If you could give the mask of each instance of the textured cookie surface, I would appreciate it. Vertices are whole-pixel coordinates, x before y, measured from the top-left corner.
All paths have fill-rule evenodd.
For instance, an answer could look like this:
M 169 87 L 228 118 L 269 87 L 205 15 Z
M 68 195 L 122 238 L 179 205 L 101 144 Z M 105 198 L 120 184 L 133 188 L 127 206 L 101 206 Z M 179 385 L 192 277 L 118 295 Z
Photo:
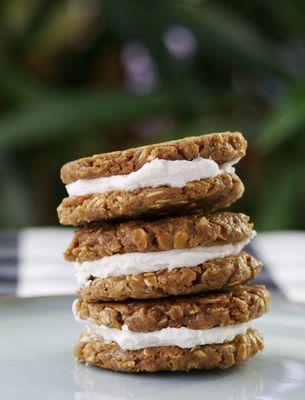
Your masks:
M 244 187 L 240 179 L 234 174 L 224 173 L 212 178 L 191 182 L 181 188 L 163 187 L 138 189 L 130 192 L 119 190 L 104 193 L 82 196 L 73 196 L 65 198 L 59 206 L 57 210 L 60 223 L 64 225 L 71 225 L 75 226 L 87 224 L 96 221 L 124 218 L 131 218 L 151 216 L 166 215 L 170 213 L 184 213 L 189 211 L 200 210 L 204 212 L 208 212 L 227 207 L 241 197 L 244 191 Z
M 63 182 L 67 184 L 75 181 L 79 179 L 89 179 L 114 175 L 124 175 L 136 171 L 146 163 L 156 158 L 168 160 L 191 160 L 200 157 L 207 158 L 211 158 L 218 163 L 221 164 L 244 156 L 246 151 L 247 143 L 241 134 L 237 132 L 225 132 L 186 138 L 179 140 L 140 147 L 132 149 L 97 155 L 70 162 L 64 165 L 61 170 L 61 178 Z
M 67 261 L 77 261 L 79 262 L 98 259 L 102 257 L 117 254 L 136 252 L 151 252 L 185 248 L 193 248 L 199 246 L 212 246 L 220 244 L 238 242 L 250 237 L 252 233 L 253 224 L 249 222 L 249 217 L 242 213 L 221 212 L 210 215 L 195 215 L 161 218 L 151 221 L 145 221 L 141 220 L 115 223 L 105 223 L 91 227 L 83 228 L 75 232 L 74 237 L 69 247 L 64 254 Z
M 211 260 L 192 268 L 182 268 L 132 275 L 104 278 L 106 279 L 93 279 L 90 286 L 85 286 L 79 289 L 79 293 L 85 302 L 113 301 L 119 301 L 129 299 L 147 299 L 159 298 L 174 295 L 183 295 L 222 289 L 246 283 L 258 276 L 261 269 L 262 264 L 254 258 L 243 252 L 236 256 L 233 256 Z
M 162 299 L 120 302 L 89 303 L 79 300 L 76 304 L 76 309 L 81 319 L 93 318 L 97 323 L 108 327 L 121 329 L 123 325 L 127 326 L 129 330 L 136 332 L 145 332 L 154 331 L 169 327 L 176 327 L 174 328 L 186 327 L 192 329 L 209 329 L 218 326 L 223 326 L 236 324 L 245 322 L 261 316 L 268 310 L 269 294 L 265 287 L 261 285 L 255 285 L 253 286 L 243 286 L 234 288 L 217 293 L 209 293 L 200 295 L 175 297 Z
M 263 339 L 259 332 L 253 329 L 249 329 L 245 335 L 238 335 L 232 341 L 219 344 L 197 346 L 191 349 L 185 349 L 175 346 L 146 348 L 138 350 L 123 350 L 115 343 L 107 343 L 101 340 L 92 340 L 84 334 L 75 349 L 75 355 L 76 361 L 90 365 L 95 365 L 103 368 L 126 372 L 153 372 L 162 370 L 173 371 L 185 371 L 193 369 L 206 369 L 219 368 L 224 369 L 245 362 L 248 358 L 253 356 L 264 348 Z

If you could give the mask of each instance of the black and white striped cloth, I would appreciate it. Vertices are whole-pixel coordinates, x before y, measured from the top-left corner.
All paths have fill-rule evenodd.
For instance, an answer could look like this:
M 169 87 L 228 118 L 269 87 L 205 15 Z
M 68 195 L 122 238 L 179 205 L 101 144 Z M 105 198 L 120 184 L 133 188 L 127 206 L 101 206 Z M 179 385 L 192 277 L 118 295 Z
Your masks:
M 1 232 L 0 237 L 0 295 L 5 296 L 16 296 L 20 297 L 33 296 L 41 296 L 67 294 L 75 293 L 76 285 L 74 275 L 73 263 L 68 263 L 64 261 L 62 254 L 69 244 L 72 237 L 72 230 L 63 228 L 29 228 L 14 232 Z
M 71 241 L 72 230 L 64 228 L 30 228 L 17 231 L 0 231 L 0 296 L 16 296 L 20 297 L 71 294 L 75 292 L 76 288 L 73 263 L 68 263 L 63 260 L 62 254 Z M 300 302 L 305 302 L 305 232 L 297 231 L 262 233 L 255 238 L 247 250 L 255 256 L 264 262 L 265 267 L 257 281 L 265 284 L 273 293 L 286 298 L 291 301 Z

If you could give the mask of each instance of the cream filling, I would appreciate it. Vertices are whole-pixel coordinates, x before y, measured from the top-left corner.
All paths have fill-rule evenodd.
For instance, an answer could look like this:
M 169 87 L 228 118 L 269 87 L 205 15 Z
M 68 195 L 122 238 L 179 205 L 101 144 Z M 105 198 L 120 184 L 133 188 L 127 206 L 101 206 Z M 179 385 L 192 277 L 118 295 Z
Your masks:
M 166 186 L 182 188 L 189 182 L 195 181 L 203 179 L 212 178 L 222 173 L 235 173 L 234 165 L 239 161 L 239 158 L 229 162 L 225 163 L 220 166 L 212 159 L 198 158 L 190 161 L 184 160 L 171 160 L 155 159 L 150 162 L 146 163 L 138 170 L 127 175 L 119 175 L 90 179 L 81 179 L 67 185 L 66 188 L 69 196 L 78 196 L 98 193 L 102 193 L 117 190 L 133 191 L 139 188 Z
M 184 327 L 176 328 L 165 328 L 158 331 L 148 332 L 136 332 L 130 331 L 126 325 L 122 325 L 122 329 L 110 328 L 103 325 L 99 325 L 92 319 L 82 320 L 75 314 L 77 320 L 83 322 L 86 326 L 88 336 L 83 341 L 88 341 L 101 339 L 106 342 L 116 342 L 123 350 L 136 350 L 149 347 L 170 346 L 177 346 L 181 348 L 192 348 L 198 345 L 217 344 L 227 341 L 231 341 L 238 335 L 242 335 L 246 334 L 247 330 L 252 327 L 252 321 L 244 323 L 222 327 L 217 327 L 209 329 L 201 329 L 195 330 Z
M 91 281 L 89 281 L 90 276 L 103 279 L 104 278 L 126 275 L 136 275 L 147 272 L 152 272 L 162 270 L 171 270 L 176 268 L 189 267 L 194 267 L 207 261 L 218 258 L 223 258 L 228 256 L 237 255 L 251 240 L 257 234 L 254 230 L 252 236 L 239 242 L 212 246 L 199 246 L 194 248 L 184 249 L 175 249 L 157 252 L 148 252 L 144 253 L 138 252 L 131 253 L 117 254 L 110 256 L 106 256 L 100 259 L 89 261 L 85 261 L 81 263 L 75 263 L 76 267 L 76 276 L 78 285 L 90 285 Z

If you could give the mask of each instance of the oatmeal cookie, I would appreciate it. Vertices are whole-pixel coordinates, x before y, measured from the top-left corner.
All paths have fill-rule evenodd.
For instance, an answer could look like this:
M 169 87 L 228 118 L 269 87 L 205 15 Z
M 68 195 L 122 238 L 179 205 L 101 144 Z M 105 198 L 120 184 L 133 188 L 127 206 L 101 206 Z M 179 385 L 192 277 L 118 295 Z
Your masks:
M 232 341 L 219 344 L 215 344 L 199 346 L 192 348 L 182 348 L 175 346 L 166 346 L 146 348 L 138 350 L 123 350 L 114 342 L 108 343 L 100 339 L 93 339 L 86 334 L 82 335 L 75 349 L 75 357 L 76 361 L 90 365 L 98 366 L 102 368 L 125 372 L 154 372 L 162 370 L 171 371 L 187 371 L 193 369 L 206 369 L 219 368 L 223 369 L 243 363 L 248 359 L 263 349 L 264 345 L 262 335 L 256 330 L 249 328 L 246 334 L 236 336 Z
M 122 325 L 127 326 L 130 331 L 137 332 L 148 332 L 157 331 L 166 328 L 175 328 L 186 327 L 190 329 L 208 329 L 219 326 L 225 326 L 243 323 L 259 317 L 268 311 L 269 293 L 263 285 L 254 285 L 252 286 L 240 286 L 219 292 L 202 294 L 194 296 L 183 296 L 163 299 L 119 302 L 88 303 L 80 299 L 76 303 L 75 308 L 78 318 L 85 320 L 89 318 L 93 320 L 98 324 L 111 328 L 122 329 Z
M 150 216 L 156 216 L 172 214 L 183 214 L 187 212 L 198 211 L 208 212 L 227 207 L 237 200 L 242 196 L 244 189 L 243 184 L 236 174 L 232 173 L 223 173 L 215 177 L 191 182 L 182 188 L 165 186 L 154 188 L 149 188 L 137 189 L 133 191 L 115 190 L 109 192 L 78 196 L 71 196 L 64 199 L 57 209 L 60 224 L 77 226 L 87 224 L 91 222 L 107 220 L 130 218 L 140 218 Z
M 107 256 L 111 256 L 115 254 L 120 254 L 136 252 L 156 252 L 174 249 L 191 248 L 199 246 L 212 246 L 220 244 L 233 243 L 241 241 L 250 237 L 253 233 L 253 225 L 247 215 L 241 213 L 225 212 L 219 212 L 214 214 L 208 215 L 199 214 L 195 215 L 187 215 L 172 217 L 165 217 L 152 220 L 135 220 L 124 222 L 103 223 L 93 226 L 85 227 L 76 231 L 73 240 L 64 255 L 67 261 L 75 261 L 80 262 L 94 260 Z
M 129 174 L 138 170 L 146 163 L 155 159 L 174 160 L 192 160 L 199 157 L 210 158 L 219 164 L 222 164 L 244 156 L 246 151 L 247 143 L 241 133 L 237 132 L 225 132 L 186 138 L 173 141 L 140 147 L 127 150 L 95 155 L 70 162 L 64 165 L 61 170 L 61 178 L 64 184 L 68 184 L 80 179 L 91 179 L 116 175 L 124 175 Z
M 147 299 L 160 298 L 172 295 L 183 295 L 216 290 L 225 289 L 238 285 L 247 283 L 258 276 L 259 272 L 261 271 L 262 263 L 246 253 L 242 252 L 238 255 L 215 259 L 207 261 L 203 264 L 193 267 L 176 268 L 171 270 L 163 270 L 135 275 L 126 275 L 104 278 L 92 278 L 89 285 L 86 285 L 79 288 L 78 292 L 81 298 L 86 302 L 115 301 L 120 301 L 128 299 Z

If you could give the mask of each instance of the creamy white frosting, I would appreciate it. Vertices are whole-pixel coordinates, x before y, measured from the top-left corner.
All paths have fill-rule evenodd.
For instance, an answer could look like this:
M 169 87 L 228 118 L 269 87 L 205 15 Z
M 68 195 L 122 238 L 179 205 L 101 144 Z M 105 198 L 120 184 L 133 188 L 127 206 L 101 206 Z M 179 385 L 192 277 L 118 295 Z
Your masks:
M 147 347 L 170 346 L 177 346 L 183 348 L 192 348 L 198 345 L 217 344 L 222 343 L 225 341 L 231 341 L 238 335 L 244 335 L 251 326 L 251 322 L 223 327 L 219 327 L 203 330 L 204 329 L 195 330 L 184 327 L 176 328 L 166 328 L 159 331 L 147 332 L 143 333 L 139 332 L 132 332 L 124 325 L 121 330 L 98 325 L 91 321 L 86 323 L 87 331 L 90 335 L 101 338 L 107 342 L 116 342 L 122 349 L 131 350 L 135 350 Z
M 69 196 L 77 196 L 97 193 L 101 193 L 118 190 L 132 191 L 136 189 L 150 187 L 155 188 L 160 186 L 183 187 L 189 182 L 208 178 L 212 178 L 224 172 L 231 173 L 235 172 L 233 165 L 239 161 L 239 158 L 229 162 L 225 163 L 220 166 L 212 159 L 198 158 L 190 161 L 186 160 L 171 160 L 155 159 L 150 162 L 146 163 L 138 170 L 126 175 L 117 175 L 113 176 L 89 179 L 81 179 L 67 185 L 66 188 Z
M 170 270 L 176 268 L 189 267 L 193 267 L 213 259 L 225 257 L 238 254 L 250 241 L 257 232 L 253 232 L 252 236 L 239 242 L 212 246 L 202 246 L 186 249 L 176 249 L 164 251 L 140 253 L 140 252 L 117 254 L 110 256 L 106 256 L 100 259 L 89 261 L 85 261 L 81 263 L 75 263 L 76 267 L 76 277 L 78 285 L 86 285 L 90 284 L 89 278 L 92 276 L 96 278 L 105 278 L 124 275 L 137 275 L 146 272 L 150 272 L 162 270 Z
M 176 328 L 165 328 L 158 331 L 148 332 L 136 332 L 130 331 L 126 325 L 122 325 L 122 329 L 110 328 L 103 325 L 99 325 L 92 319 L 80 320 L 74 308 L 74 314 L 77 320 L 85 324 L 89 336 L 89 340 L 102 339 L 107 342 L 116 342 L 122 349 L 129 350 L 135 350 L 147 347 L 170 346 L 177 346 L 183 348 L 192 348 L 198 345 L 215 344 L 223 343 L 225 341 L 232 341 L 238 335 L 242 335 L 246 333 L 248 329 L 252 327 L 251 321 L 245 323 L 221 327 L 217 327 L 209 329 L 201 329 L 195 330 L 184 327 Z

